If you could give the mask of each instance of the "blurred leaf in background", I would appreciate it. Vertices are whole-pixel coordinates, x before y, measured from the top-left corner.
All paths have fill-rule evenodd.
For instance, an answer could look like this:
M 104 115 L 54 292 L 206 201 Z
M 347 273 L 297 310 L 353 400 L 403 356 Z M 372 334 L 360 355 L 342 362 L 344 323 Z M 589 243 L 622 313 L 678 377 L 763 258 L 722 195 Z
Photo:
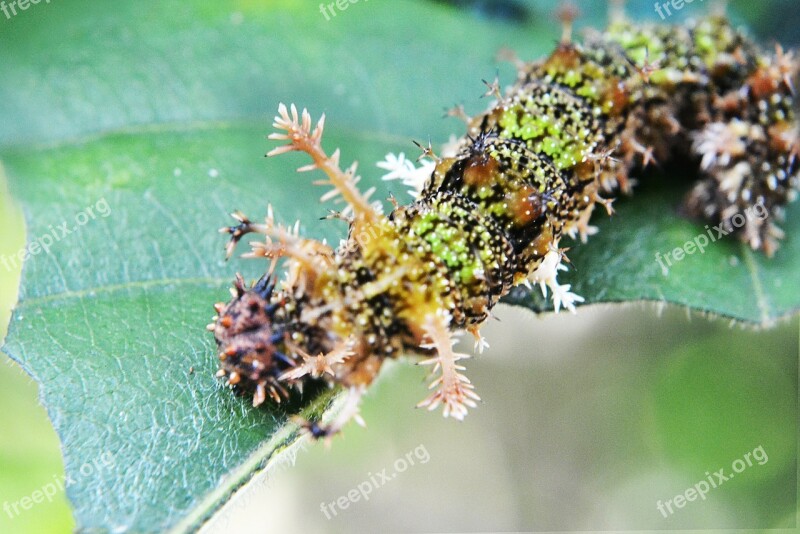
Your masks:
M 17 364 L 6 358 L 0 360 L 0 426 L 4 430 L 0 434 L 0 488 L 0 532 L 66 532 L 75 524 L 63 489 L 64 469 L 60 454 L 58 439 L 43 407 L 39 404 L 36 384 Z M 12 307 L 16 301 L 21 265 L 12 260 L 25 244 L 22 214 L 10 198 L 4 178 L 0 176 L 0 255 L 8 261 L 0 264 L 0 340 L 5 338 Z M 21 508 L 20 500 L 46 487 L 50 498 L 38 504 L 36 514 Z M 18 508 L 11 508 L 16 503 Z

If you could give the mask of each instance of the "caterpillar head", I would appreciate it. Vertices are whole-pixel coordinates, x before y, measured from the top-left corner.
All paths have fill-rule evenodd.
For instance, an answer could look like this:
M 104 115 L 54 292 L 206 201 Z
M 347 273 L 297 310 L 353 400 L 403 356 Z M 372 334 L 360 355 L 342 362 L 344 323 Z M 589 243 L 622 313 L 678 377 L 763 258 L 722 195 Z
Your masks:
M 268 395 L 278 402 L 288 397 L 288 392 L 278 380 L 282 374 L 296 365 L 294 359 L 285 353 L 286 326 L 282 309 L 285 305 L 285 295 L 275 294 L 275 284 L 267 274 L 247 290 L 241 276 L 237 275 L 232 292 L 232 300 L 227 304 L 219 303 L 214 306 L 219 316 L 211 326 L 219 349 L 220 369 L 216 376 L 226 378 L 228 383 L 236 389 L 254 395 L 253 406 L 263 403 Z

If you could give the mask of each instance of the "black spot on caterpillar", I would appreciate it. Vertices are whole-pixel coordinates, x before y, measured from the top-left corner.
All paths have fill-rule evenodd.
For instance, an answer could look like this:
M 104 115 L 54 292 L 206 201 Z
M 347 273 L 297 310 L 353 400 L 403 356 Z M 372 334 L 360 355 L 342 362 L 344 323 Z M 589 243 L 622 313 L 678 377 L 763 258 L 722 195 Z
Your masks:
M 452 350 L 454 332 L 469 330 L 483 348 L 479 329 L 498 300 L 516 285 L 535 283 L 550 289 L 556 310 L 563 306 L 573 311 L 582 299 L 556 280 L 564 260 L 559 244 L 564 234 L 588 239 L 593 208 L 600 202 L 611 213 L 611 201 L 602 195 L 631 190 L 630 176 L 656 161 L 681 160 L 697 162 L 700 179 L 685 196 L 685 212 L 722 226 L 735 214 L 759 204 L 769 215 L 725 230 L 769 256 L 777 251 L 782 231 L 774 224 L 798 190 L 798 130 L 794 113 L 794 83 L 799 66 L 790 53 L 764 51 L 719 15 L 681 26 L 635 24 L 618 15 L 605 33 L 590 34 L 582 45 L 571 41 L 568 23 L 562 41 L 547 59 L 519 65 L 518 81 L 503 95 L 496 83 L 488 85 L 498 101 L 485 112 L 467 120 L 467 133 L 438 157 L 429 146 L 423 151 L 430 161 L 419 169 L 403 159 L 389 158 L 382 165 L 394 177 L 419 185 L 418 199 L 385 215 L 357 189 L 356 167 L 341 169 L 339 150 L 329 155 L 321 148 L 324 117 L 314 126 L 309 113 L 281 105 L 270 138 L 288 142 L 268 154 L 305 151 L 313 162 L 299 170 L 323 170 L 334 189 L 322 199 L 340 195 L 349 208 L 338 216 L 349 222 L 349 236 L 338 250 L 276 223 L 270 210 L 263 224 L 236 213 L 238 224 L 221 230 L 231 236 L 228 255 L 246 233 L 265 234 L 266 241 L 253 244 L 250 256 L 268 258 L 272 263 L 266 275 L 249 289 L 238 276 L 229 303 L 216 304 L 218 318 L 210 325 L 219 347 L 220 376 L 259 405 L 269 397 L 278 402 L 309 381 L 322 381 L 348 389 L 346 404 L 334 421 L 305 423 L 314 436 L 329 436 L 357 414 L 360 397 L 377 375 L 384 361 L 403 353 L 419 354 L 438 376 L 433 383 L 434 392 L 419 405 L 461 419 L 478 399 L 459 362 L 467 356 Z M 277 259 L 285 259 L 286 279 L 277 288 L 273 274 Z

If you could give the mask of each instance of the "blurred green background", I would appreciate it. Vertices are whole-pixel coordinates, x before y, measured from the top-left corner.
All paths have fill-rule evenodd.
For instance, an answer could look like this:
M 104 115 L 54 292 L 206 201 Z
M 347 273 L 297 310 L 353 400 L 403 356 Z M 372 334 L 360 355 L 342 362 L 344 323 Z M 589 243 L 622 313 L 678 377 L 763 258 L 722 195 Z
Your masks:
M 20 368 L 4 354 L 0 354 L 0 464 L 0 505 L 16 502 L 49 483 L 63 481 L 64 471 L 57 437 L 42 406 L 38 403 L 36 383 Z M 59 492 L 52 501 L 40 503 L 33 509 L 17 516 L 12 511 L 11 516 L 5 511 L 0 512 L 0 532 L 13 533 L 67 532 L 74 526 L 65 493 Z M 0 256 L 10 257 L 25 245 L 24 224 L 21 211 L 9 198 L 4 177 L 0 174 Z M 20 274 L 19 270 L 12 272 L 0 264 L 0 340 L 5 338 L 12 308 L 16 300 Z
M 328 449 L 317 444 L 298 454 L 296 466 L 271 470 L 235 499 L 217 519 L 206 527 L 208 531 L 303 532 L 566 530 L 775 529 L 795 529 L 797 508 L 798 320 L 756 333 L 670 307 L 661 310 L 652 305 L 582 307 L 577 316 L 536 317 L 523 309 L 501 308 L 485 332 L 492 346 L 489 352 L 466 363 L 471 378 L 489 409 L 481 406 L 462 424 L 412 408 L 424 395 L 424 370 L 402 363 L 387 369 L 363 406 L 368 429 L 353 426 Z M 37 387 L 19 368 L 4 357 L 0 370 L 0 503 L 15 502 L 63 476 L 58 440 L 37 400 Z M 795 2 L 739 2 L 732 2 L 732 11 L 762 37 L 796 45 L 800 42 Z M 731 463 L 760 445 L 769 457 L 765 465 L 756 465 L 664 519 L 655 502 L 670 499 L 722 467 L 729 473 Z M 0 532 L 68 532 L 74 527 L 63 491 L 53 499 L 15 517 L 0 512 Z M 415 465 L 373 492 L 368 503 L 358 501 L 329 520 L 320 510 L 321 502 L 332 502 L 385 468 L 393 472 L 394 461 L 423 446 L 431 461 Z M 555 2 L 504 2 L 450 1 L 482 17 L 517 20 L 551 13 Z M 24 245 L 23 217 L 0 182 L 0 255 L 12 255 Z M 0 267 L 0 337 L 4 337 L 20 274 Z M 603 2 L 581 3 L 583 25 L 603 20 Z M 653 18 L 652 2 L 628 2 L 632 17 Z M 706 8 L 689 4 L 674 21 Z

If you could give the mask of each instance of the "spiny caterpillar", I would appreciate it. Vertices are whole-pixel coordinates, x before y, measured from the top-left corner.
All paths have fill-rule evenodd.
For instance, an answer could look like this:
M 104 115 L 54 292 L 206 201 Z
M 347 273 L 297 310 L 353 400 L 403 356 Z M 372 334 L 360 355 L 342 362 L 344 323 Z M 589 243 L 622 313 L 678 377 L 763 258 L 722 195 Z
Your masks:
M 632 189 L 631 174 L 655 162 L 677 158 L 698 163 L 700 178 L 684 200 L 687 213 L 717 225 L 758 202 L 769 211 L 766 219 L 749 219 L 744 227 L 726 229 L 753 248 L 772 256 L 782 235 L 775 222 L 798 189 L 798 130 L 794 114 L 794 85 L 799 63 L 777 46 L 774 54 L 765 52 L 718 14 L 679 27 L 633 23 L 617 10 L 606 33 L 588 34 L 583 45 L 572 42 L 570 13 L 566 14 L 563 40 L 546 60 L 519 64 L 518 80 L 503 96 L 496 83 L 488 84 L 497 101 L 484 113 L 467 120 L 467 134 L 436 157 L 429 145 L 422 153 L 430 160 L 421 166 L 391 155 L 378 166 L 391 171 L 384 179 L 402 179 L 418 191 L 417 200 L 386 215 L 357 188 L 356 164 L 343 171 L 338 150 L 329 155 L 322 148 L 324 116 L 313 126 L 309 113 L 281 105 L 270 138 L 288 143 L 268 153 L 269 157 L 292 151 L 306 152 L 313 161 L 298 171 L 323 170 L 332 189 L 322 200 L 340 195 L 348 208 L 336 216 L 349 222 L 349 234 L 338 250 L 275 222 L 271 209 L 261 225 L 236 212 L 237 225 L 220 230 L 229 235 L 228 256 L 246 233 L 264 234 L 246 256 L 270 259 L 269 271 L 249 289 L 238 274 L 229 304 L 219 303 L 212 329 L 220 350 L 220 375 L 237 390 L 252 395 L 255 407 L 270 397 L 277 403 L 308 381 L 318 380 L 347 389 L 344 405 L 332 421 L 304 423 L 313 437 L 330 436 L 357 415 L 360 399 L 387 359 L 410 353 L 422 356 L 435 375 L 432 394 L 418 405 L 432 410 L 443 405 L 444 415 L 462 419 L 479 398 L 462 372 L 464 355 L 453 350 L 454 336 L 464 329 L 475 336 L 478 350 L 486 345 L 478 330 L 496 303 L 516 285 L 534 283 L 551 292 L 555 308 L 573 309 L 582 299 L 556 280 L 566 261 L 560 242 L 564 235 L 585 239 L 596 230 L 588 222 L 598 202 L 611 214 L 611 201 L 602 194 Z M 285 258 L 286 278 L 277 288 L 273 272 L 278 258 Z

